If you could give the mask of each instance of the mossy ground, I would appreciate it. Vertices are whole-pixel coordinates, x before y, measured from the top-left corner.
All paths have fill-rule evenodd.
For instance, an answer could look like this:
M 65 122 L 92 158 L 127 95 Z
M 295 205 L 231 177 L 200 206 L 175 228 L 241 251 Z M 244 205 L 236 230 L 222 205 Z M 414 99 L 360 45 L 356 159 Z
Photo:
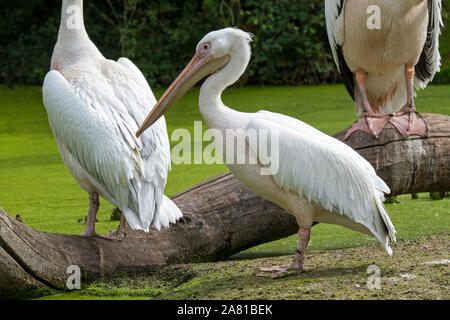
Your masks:
M 445 232 L 412 240 L 393 243 L 394 256 L 390 256 L 378 245 L 338 250 L 315 250 L 307 252 L 303 273 L 276 280 L 255 277 L 255 273 L 258 267 L 291 263 L 291 256 L 285 256 L 240 260 L 233 260 L 210 263 L 183 264 L 164 267 L 140 275 L 120 274 L 99 280 L 76 292 L 45 297 L 44 299 L 171 299 L 218 299 L 222 300 L 245 299 L 404 299 L 450 299 L 449 281 L 450 277 L 449 251 L 450 243 L 450 232 Z M 367 272 L 368 267 L 373 265 L 380 267 L 380 288 L 369 289 L 367 285 L 370 276 Z

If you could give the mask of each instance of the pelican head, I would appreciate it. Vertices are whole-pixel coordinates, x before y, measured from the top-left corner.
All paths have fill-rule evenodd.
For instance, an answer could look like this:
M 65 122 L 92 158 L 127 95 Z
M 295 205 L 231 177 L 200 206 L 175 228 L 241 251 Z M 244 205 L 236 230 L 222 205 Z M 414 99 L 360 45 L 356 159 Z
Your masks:
M 249 43 L 252 39 L 252 35 L 237 28 L 226 28 L 219 30 L 210 32 L 204 36 L 197 46 L 195 55 L 183 70 L 164 93 L 142 124 L 136 134 L 137 138 L 155 122 L 191 88 L 202 79 L 223 69 L 228 68 L 228 81 L 225 85 L 227 86 L 236 81 L 241 75 L 248 63 L 250 58 L 250 48 Z M 238 56 L 238 65 L 232 66 L 230 62 Z

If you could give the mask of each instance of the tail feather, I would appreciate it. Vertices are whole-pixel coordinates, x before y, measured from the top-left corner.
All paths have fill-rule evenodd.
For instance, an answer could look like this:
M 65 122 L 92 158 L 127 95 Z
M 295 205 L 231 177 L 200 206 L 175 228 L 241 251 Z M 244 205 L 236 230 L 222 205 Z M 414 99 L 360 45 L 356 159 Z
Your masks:
M 381 197 L 375 197 L 375 201 L 377 206 L 378 211 L 384 225 L 384 230 L 381 232 L 377 232 L 376 238 L 382 243 L 386 250 L 389 255 L 392 255 L 392 250 L 390 246 L 390 242 L 396 242 L 396 231 L 391 221 L 386 208 L 383 203 L 384 198 L 383 193 L 380 192 Z
M 151 183 L 140 181 L 131 180 L 129 184 L 129 189 L 128 202 L 126 206 L 119 206 L 126 218 L 130 226 L 134 230 L 141 230 L 149 233 L 150 224 L 159 231 L 163 227 L 169 227 L 169 223 L 175 223 L 182 215 L 180 209 L 167 197 L 157 188 Z
M 157 207 L 157 203 L 158 199 L 155 196 L 155 188 L 152 183 L 148 183 L 142 182 L 141 187 L 139 191 L 139 200 L 138 198 L 139 206 L 139 215 L 141 224 L 147 231 L 154 218 Z
M 163 207 L 165 211 L 168 215 L 170 224 L 171 223 L 176 223 L 177 220 L 181 218 L 183 214 L 176 204 L 169 198 L 165 196 L 163 196 Z
M 157 213 L 153 222 L 153 226 L 157 229 L 160 230 L 161 227 L 169 227 L 169 223 L 175 223 L 182 215 L 181 211 L 173 201 L 164 195 L 162 201 L 160 207 Z
M 137 230 L 142 231 L 149 232 L 149 227 L 144 227 L 141 222 L 140 218 L 131 210 L 127 208 L 128 209 L 122 210 L 126 218 L 126 219 L 132 230 Z
M 147 232 L 149 232 L 150 223 L 155 228 L 160 231 L 162 227 L 168 228 L 170 223 L 175 224 L 178 219 L 182 217 L 182 213 L 175 203 L 163 194 L 162 201 L 158 204 L 153 201 L 144 201 L 140 206 L 140 215 L 135 214 L 130 208 L 122 210 L 132 230 L 141 230 Z M 151 218 L 151 220 L 147 220 Z

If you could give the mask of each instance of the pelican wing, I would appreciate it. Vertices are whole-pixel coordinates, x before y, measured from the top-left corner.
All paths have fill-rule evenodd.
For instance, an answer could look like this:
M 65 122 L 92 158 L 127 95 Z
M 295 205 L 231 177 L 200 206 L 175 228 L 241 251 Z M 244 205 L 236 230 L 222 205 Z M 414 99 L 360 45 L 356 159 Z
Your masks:
M 106 76 L 111 82 L 115 95 L 119 101 L 116 101 L 115 105 L 122 103 L 126 110 L 133 120 L 131 124 L 130 130 L 133 130 L 133 136 L 150 111 L 156 103 L 156 99 L 144 76 L 138 68 L 128 58 L 119 58 L 118 64 L 125 67 L 129 72 L 124 74 L 116 70 L 124 71 L 122 70 L 108 67 Z M 163 173 L 164 182 L 167 178 L 167 173 L 170 168 L 170 146 L 166 126 L 165 118 L 161 117 L 158 121 L 147 130 L 140 137 L 143 147 L 141 151 L 141 155 L 144 160 L 148 160 L 152 157 L 158 157 L 152 161 L 146 161 L 147 176 L 152 177 L 155 175 L 155 170 L 159 168 L 158 172 Z M 154 152 L 157 147 L 159 152 Z M 113 66 L 116 64 L 111 60 Z
M 107 200 L 118 206 L 124 213 L 132 229 L 147 230 L 152 222 L 155 227 L 168 224 L 169 218 L 155 219 L 163 202 L 163 194 L 169 163 L 169 149 L 164 120 L 155 126 L 147 136 L 139 140 L 134 134 L 145 115 L 152 106 L 148 90 L 142 83 L 138 76 L 131 76 L 127 68 L 109 60 L 100 73 L 78 65 L 76 70 L 70 70 L 63 76 L 57 71 L 50 71 L 46 76 L 43 87 L 43 98 L 50 124 L 54 133 L 89 178 L 89 182 L 97 188 Z M 70 77 L 70 83 L 66 78 Z
M 428 12 L 429 20 L 428 18 L 427 36 L 425 44 L 419 60 L 415 67 L 416 74 L 415 77 L 415 86 L 421 89 L 425 88 L 429 82 L 433 80 L 435 73 L 440 71 L 441 59 L 439 51 L 439 43 L 440 27 L 443 26 L 442 15 L 442 5 L 441 0 L 428 0 Z
M 354 89 L 355 85 L 353 74 L 345 61 L 342 51 L 342 47 L 344 40 L 344 16 L 345 0 L 325 0 L 325 12 L 327 31 L 328 37 L 334 60 L 341 75 L 346 88 L 353 100 L 355 99 Z
M 126 207 L 128 196 L 128 181 L 135 176 L 143 175 L 143 163 L 138 153 L 142 145 L 137 141 L 131 145 L 129 141 L 119 138 L 118 129 L 105 114 L 90 107 L 81 100 L 67 80 L 57 71 L 50 71 L 45 78 L 43 86 L 43 100 L 48 116 L 49 122 L 55 135 L 62 141 L 65 147 L 90 177 L 94 186 L 98 186 L 111 197 L 114 202 Z
M 183 215 L 178 207 L 168 198 L 163 195 L 163 191 L 166 184 L 168 171 L 171 169 L 170 148 L 165 119 L 163 116 L 140 136 L 143 143 L 143 148 L 141 152 L 146 168 L 146 177 L 152 181 L 155 186 L 154 191 L 156 200 L 162 199 L 161 208 L 156 210 L 153 220 L 153 226 L 159 230 L 162 227 L 167 227 L 169 222 L 174 223 Z M 136 65 L 129 59 L 122 57 L 117 62 L 127 68 L 133 75 L 131 85 L 128 90 L 134 90 L 138 89 L 141 97 L 145 97 L 145 103 L 140 103 L 138 98 L 135 103 L 127 104 L 129 111 L 133 116 L 139 127 L 145 119 L 148 114 L 156 103 L 156 99 L 147 81 L 142 73 Z M 121 87 L 125 85 L 120 80 L 117 86 Z M 130 79 L 125 82 L 130 86 Z M 162 186 L 162 188 L 156 188 L 156 186 Z M 159 149 L 155 153 L 155 148 Z
M 273 172 L 273 177 L 276 184 L 284 190 L 295 193 L 330 211 L 345 215 L 352 220 L 367 227 L 386 248 L 390 253 L 389 240 L 395 241 L 395 230 L 383 205 L 384 193 L 390 193 L 389 189 L 382 179 L 377 176 L 372 166 L 355 151 L 343 143 L 316 130 L 298 120 L 289 117 L 268 112 L 258 112 L 258 117 L 250 121 L 247 129 L 252 129 L 258 132 L 275 130 L 278 134 L 279 172 Z M 255 154 L 260 158 L 259 152 L 250 146 Z M 269 139 L 271 144 L 278 141 Z

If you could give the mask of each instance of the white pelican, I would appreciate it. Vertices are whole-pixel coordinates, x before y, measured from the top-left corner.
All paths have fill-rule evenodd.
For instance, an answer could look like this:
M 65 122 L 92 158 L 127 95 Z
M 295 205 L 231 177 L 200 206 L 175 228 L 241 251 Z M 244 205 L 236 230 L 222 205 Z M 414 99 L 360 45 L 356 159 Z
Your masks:
M 429 131 L 428 123 L 416 112 L 414 101 L 415 89 L 424 89 L 440 68 L 439 37 L 442 21 L 441 12 L 442 6 L 440 0 L 325 0 L 326 20 L 328 35 L 334 58 L 349 93 L 356 103 L 356 112 L 364 115 L 347 132 L 346 139 L 355 131 L 362 130 L 377 137 L 387 122 L 392 123 L 403 136 L 415 134 L 428 137 Z M 401 111 L 395 113 L 400 107 Z
M 117 236 L 122 234 L 125 223 L 124 216 L 132 229 L 148 231 L 151 224 L 158 230 L 163 226 L 167 227 L 170 222 L 174 223 L 182 215 L 177 206 L 163 194 L 170 165 L 170 149 L 164 117 L 157 121 L 146 134 L 139 139 L 133 134 L 157 101 L 143 75 L 133 63 L 126 58 L 121 58 L 116 62 L 105 58 L 89 38 L 84 26 L 82 0 L 63 0 L 61 19 L 58 35 L 51 62 L 51 70 L 46 75 L 43 86 L 43 100 L 48 116 L 49 123 L 55 137 L 62 159 L 72 175 L 83 189 L 89 193 L 89 212 L 85 230 L 82 235 L 105 238 L 95 233 L 95 222 L 99 204 L 99 195 L 119 208 L 123 213 Z
M 136 134 L 140 135 L 179 99 L 190 88 L 203 77 L 209 76 L 201 86 L 199 100 L 200 111 L 208 127 L 218 129 L 226 138 L 226 130 L 232 129 L 238 132 L 250 129 L 271 131 L 276 130 L 279 136 L 279 170 L 271 175 L 261 175 L 260 153 L 247 144 L 245 149 L 246 157 L 256 157 L 258 161 L 254 164 L 227 164 L 234 176 L 257 195 L 275 203 L 291 214 L 295 216 L 299 225 L 299 241 L 292 266 L 286 266 L 259 269 L 263 271 L 279 271 L 269 276 L 276 278 L 282 276 L 287 269 L 292 268 L 298 272 L 302 270 L 303 261 L 313 222 L 322 222 L 336 224 L 374 236 L 380 241 L 390 255 L 391 254 L 390 241 L 395 241 L 395 230 L 383 204 L 384 194 L 390 192 L 389 188 L 376 174 L 372 166 L 354 150 L 345 144 L 296 119 L 281 114 L 264 111 L 253 113 L 243 113 L 230 109 L 222 103 L 221 94 L 225 88 L 237 81 L 247 67 L 250 57 L 250 47 L 251 35 L 234 27 L 208 33 L 199 43 L 194 57 L 163 95 Z

